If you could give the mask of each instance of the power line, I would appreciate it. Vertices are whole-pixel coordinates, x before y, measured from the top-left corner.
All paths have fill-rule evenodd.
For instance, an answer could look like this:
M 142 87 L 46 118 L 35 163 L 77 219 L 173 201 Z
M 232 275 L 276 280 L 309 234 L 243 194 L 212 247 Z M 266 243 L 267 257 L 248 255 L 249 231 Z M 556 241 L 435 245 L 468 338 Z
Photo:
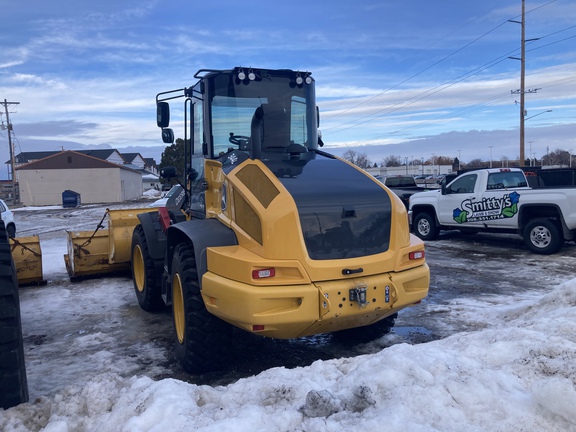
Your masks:
M 442 84 L 427 90 L 401 103 L 390 106 L 369 115 L 361 117 L 339 125 L 332 128 L 323 129 L 324 133 L 331 131 L 340 132 L 353 128 L 397 111 L 400 109 L 413 104 L 427 97 L 431 96 L 481 72 L 507 59 L 510 54 L 517 52 L 518 49 L 515 49 L 506 54 L 488 62 L 483 65 Z M 509 19 L 448 55 L 424 69 L 388 89 L 345 110 L 339 112 L 331 116 L 327 114 L 326 118 L 333 118 L 350 111 L 375 99 L 392 90 L 421 74 L 466 48 L 507 23 Z M 552 1 L 534 8 L 528 12 L 532 12 L 557 1 L 553 0 Z M 568 30 L 576 26 L 572 26 L 545 36 L 540 39 Z M 541 47 L 552 45 L 561 41 L 556 41 Z M 562 40 L 562 41 L 572 38 L 572 36 Z M 529 51 L 532 51 L 540 48 L 535 48 Z M 348 127 L 343 127 L 347 125 L 351 125 Z

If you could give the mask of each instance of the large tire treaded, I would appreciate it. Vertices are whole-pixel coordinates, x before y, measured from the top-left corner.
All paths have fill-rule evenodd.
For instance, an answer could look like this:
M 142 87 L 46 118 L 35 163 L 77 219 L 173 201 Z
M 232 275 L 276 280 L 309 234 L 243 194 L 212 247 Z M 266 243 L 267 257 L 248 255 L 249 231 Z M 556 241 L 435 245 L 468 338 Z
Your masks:
M 0 390 L 0 407 L 6 409 L 28 401 L 28 389 L 24 355 L 18 287 L 16 272 L 4 223 L 0 219 Z
M 185 370 L 191 373 L 204 373 L 224 368 L 229 360 L 229 354 L 232 343 L 232 326 L 207 311 L 202 298 L 194 253 L 190 243 L 180 243 L 175 251 L 172 267 L 172 275 L 179 274 L 182 282 L 185 320 L 185 339 L 183 344 L 179 343 L 176 336 L 176 356 L 183 366 Z
M 161 287 L 157 285 L 154 262 L 150 255 L 147 242 L 144 231 L 141 225 L 137 225 L 133 232 L 131 249 L 132 277 L 136 296 L 139 304 L 142 309 L 148 312 L 155 312 L 163 310 L 167 307 L 162 298 L 161 291 Z M 134 260 L 139 258 L 135 256 L 135 249 L 140 248 L 142 261 L 141 265 L 135 266 Z M 137 277 L 143 277 L 143 281 L 142 292 L 138 289 Z M 136 271 L 143 271 L 144 275 L 135 275 Z

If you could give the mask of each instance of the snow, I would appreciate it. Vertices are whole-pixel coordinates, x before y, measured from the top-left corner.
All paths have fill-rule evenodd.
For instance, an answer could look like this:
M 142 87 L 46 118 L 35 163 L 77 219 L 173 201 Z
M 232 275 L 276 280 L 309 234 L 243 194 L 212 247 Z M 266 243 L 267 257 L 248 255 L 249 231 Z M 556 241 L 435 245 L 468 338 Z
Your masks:
M 103 326 L 115 326 L 121 315 L 129 315 L 133 307 L 133 293 L 127 290 L 120 305 L 117 297 L 108 294 L 127 285 L 122 279 L 92 280 L 76 290 L 63 285 L 67 277 L 61 258 L 66 246 L 62 238 L 52 238 L 43 243 L 44 274 L 49 283 L 40 290 L 55 290 L 48 304 L 33 289 L 26 293 L 23 315 L 35 314 L 38 319 L 27 322 L 29 334 L 40 333 L 46 316 L 55 310 L 59 311 L 57 330 L 65 347 L 52 344 L 52 351 L 26 357 L 31 397 L 30 402 L 0 412 L 0 430 L 4 432 L 149 431 L 340 431 L 344 430 L 363 431 L 401 430 L 406 431 L 576 431 L 576 278 L 556 286 L 543 295 L 532 291 L 520 296 L 483 296 L 453 301 L 451 312 L 483 324 L 479 330 L 459 333 L 441 340 L 417 345 L 398 343 L 371 354 L 316 362 L 309 366 L 292 369 L 277 367 L 225 386 L 196 385 L 170 378 L 157 380 L 137 374 L 139 363 L 161 364 L 164 359 L 152 342 L 134 340 L 134 358 L 117 362 L 113 354 L 117 343 L 96 328 L 77 327 L 67 304 L 78 303 L 87 315 L 92 310 L 105 308 L 111 312 Z M 50 380 L 49 368 L 59 363 L 66 367 L 68 384 L 63 387 Z M 77 354 L 88 347 L 97 347 L 89 358 Z M 98 296 L 86 301 L 86 292 L 100 290 Z

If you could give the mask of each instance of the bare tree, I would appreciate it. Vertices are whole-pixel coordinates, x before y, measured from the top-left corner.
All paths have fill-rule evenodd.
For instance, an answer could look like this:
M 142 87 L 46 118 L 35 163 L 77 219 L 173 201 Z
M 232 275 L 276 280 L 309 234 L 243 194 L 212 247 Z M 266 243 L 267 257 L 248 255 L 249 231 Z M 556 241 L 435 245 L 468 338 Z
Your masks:
M 398 156 L 391 155 L 386 157 L 383 161 L 383 165 L 387 167 L 395 167 L 402 166 L 402 162 L 400 157 Z
M 488 163 L 483 161 L 482 160 L 478 158 L 479 159 L 474 159 L 472 160 L 467 164 L 466 165 L 467 168 L 486 168 L 488 165 Z
M 446 156 L 437 156 L 432 159 L 431 157 L 428 162 L 432 163 L 432 162 L 436 165 L 452 165 L 454 161 L 454 158 Z
M 553 151 L 548 153 L 542 157 L 542 165 L 570 165 L 570 154 L 567 150 L 557 149 Z
M 354 164 L 363 169 L 370 167 L 373 163 L 367 157 L 366 153 L 358 153 L 353 150 L 347 150 L 342 156 L 342 158 Z

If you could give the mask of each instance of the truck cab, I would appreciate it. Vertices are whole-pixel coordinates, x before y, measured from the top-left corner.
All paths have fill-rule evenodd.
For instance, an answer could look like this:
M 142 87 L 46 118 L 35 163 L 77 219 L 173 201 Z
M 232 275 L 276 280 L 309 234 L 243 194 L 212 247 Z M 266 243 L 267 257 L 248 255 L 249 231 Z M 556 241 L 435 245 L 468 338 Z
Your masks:
M 447 185 L 442 187 L 441 191 L 442 199 L 438 200 L 438 218 L 441 225 L 456 226 L 465 222 L 472 227 L 477 226 L 492 228 L 514 228 L 517 224 L 517 210 L 513 211 L 515 200 L 515 190 L 528 189 L 526 178 L 521 170 L 501 169 L 490 169 L 463 174 Z

